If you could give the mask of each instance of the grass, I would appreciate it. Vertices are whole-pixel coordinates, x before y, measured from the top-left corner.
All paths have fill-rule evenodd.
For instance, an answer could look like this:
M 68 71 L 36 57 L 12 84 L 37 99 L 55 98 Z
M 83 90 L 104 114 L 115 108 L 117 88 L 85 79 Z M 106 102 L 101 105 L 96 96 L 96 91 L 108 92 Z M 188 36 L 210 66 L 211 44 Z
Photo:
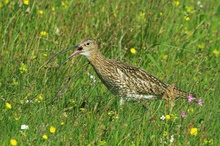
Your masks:
M 192 1 L 140 1 L 142 0 L 128 2 L 118 1 L 91 1 L 83 0 L 78 2 L 74 1 L 12 1 L 2 0 L 0 4 L 0 18 L 1 22 L 0 29 L 0 80 L 1 136 L 1 145 L 113 145 L 218 145 L 220 137 L 219 132 L 220 108 L 219 104 L 220 70 L 219 66 L 220 62 L 220 39 L 219 24 L 220 5 L 213 0 L 199 3 Z M 175 83 L 179 87 L 197 95 L 197 99 L 202 98 L 203 106 L 199 106 L 196 102 L 189 103 L 186 99 L 179 99 L 174 101 L 173 105 L 165 100 L 135 102 L 131 101 L 127 102 L 123 106 L 119 106 L 119 98 L 108 91 L 98 78 L 90 65 L 88 65 L 85 57 L 77 56 L 57 70 L 56 68 L 70 53 L 66 53 L 57 57 L 53 62 L 47 65 L 45 64 L 55 53 L 75 45 L 84 37 L 92 37 L 98 40 L 101 52 L 108 58 L 114 58 L 141 67 L 162 80 L 171 84 Z M 136 55 L 130 52 L 131 47 L 137 50 Z M 184 112 L 188 115 L 185 117 L 179 116 Z M 29 129 L 21 129 L 21 125 L 25 126 Z M 96 80 L 91 79 L 90 75 L 94 76 Z

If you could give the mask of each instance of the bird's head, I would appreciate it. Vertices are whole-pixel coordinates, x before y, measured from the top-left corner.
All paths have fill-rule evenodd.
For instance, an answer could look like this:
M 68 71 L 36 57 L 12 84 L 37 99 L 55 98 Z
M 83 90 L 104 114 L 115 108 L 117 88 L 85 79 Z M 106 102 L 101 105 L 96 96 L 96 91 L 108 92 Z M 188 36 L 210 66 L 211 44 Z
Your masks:
M 85 38 L 87 39 L 84 39 L 77 45 L 71 48 L 64 50 L 61 51 L 56 54 L 52 57 L 50 59 L 47 63 L 48 63 L 52 60 L 57 56 L 63 53 L 71 50 L 76 49 L 74 52 L 74 53 L 71 54 L 62 64 L 66 62 L 66 61 L 72 57 L 77 54 L 80 54 L 86 56 L 87 58 L 89 57 L 91 52 L 96 50 L 98 47 L 97 42 L 93 39 Z
M 83 39 L 77 46 L 73 47 L 74 48 L 78 49 L 72 54 L 70 55 L 73 56 L 77 54 L 79 54 L 83 55 L 87 57 L 89 57 L 89 56 L 91 52 L 92 51 L 96 49 L 97 49 L 97 44 L 95 40 L 94 39 L 90 39 L 86 38 L 87 39 Z

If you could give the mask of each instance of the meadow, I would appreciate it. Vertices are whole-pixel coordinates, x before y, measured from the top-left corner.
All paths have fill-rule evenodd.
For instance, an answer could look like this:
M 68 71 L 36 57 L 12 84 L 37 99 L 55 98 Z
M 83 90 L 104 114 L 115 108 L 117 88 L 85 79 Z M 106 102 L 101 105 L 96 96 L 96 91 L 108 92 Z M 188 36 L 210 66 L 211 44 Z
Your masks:
M 213 0 L 208 1 L 178 0 L 164 0 L 158 1 L 152 0 L 109 1 L 83 0 L 79 1 L 69 0 L 60 1 L 28 0 L 0 0 L 0 107 L 1 111 L 0 118 L 0 146 L 13 145 L 25 146 L 30 145 L 40 145 L 67 146 L 84 145 L 91 146 L 95 145 L 104 146 L 124 145 L 128 146 L 149 145 L 173 145 L 177 146 L 186 145 L 220 145 L 220 130 L 220 54 L 220 4 Z M 57 68 L 73 51 L 70 51 L 58 56 L 47 65 L 47 61 L 58 52 L 76 45 L 82 39 L 88 37 L 94 38 L 98 41 L 100 51 L 108 58 L 113 58 L 142 68 L 168 84 L 174 84 L 184 90 L 196 95 L 195 99 L 189 97 L 173 100 L 157 100 L 129 101 L 120 107 L 119 102 L 120 98 L 112 94 L 102 83 L 85 57 L 81 56 L 76 56 Z

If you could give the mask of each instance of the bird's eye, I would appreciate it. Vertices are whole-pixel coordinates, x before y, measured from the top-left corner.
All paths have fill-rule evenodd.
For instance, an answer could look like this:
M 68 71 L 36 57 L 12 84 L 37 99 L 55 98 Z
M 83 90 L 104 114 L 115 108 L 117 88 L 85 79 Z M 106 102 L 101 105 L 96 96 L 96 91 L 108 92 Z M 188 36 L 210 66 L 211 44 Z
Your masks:
M 90 44 L 90 42 L 88 42 L 87 41 L 86 46 L 89 46 Z

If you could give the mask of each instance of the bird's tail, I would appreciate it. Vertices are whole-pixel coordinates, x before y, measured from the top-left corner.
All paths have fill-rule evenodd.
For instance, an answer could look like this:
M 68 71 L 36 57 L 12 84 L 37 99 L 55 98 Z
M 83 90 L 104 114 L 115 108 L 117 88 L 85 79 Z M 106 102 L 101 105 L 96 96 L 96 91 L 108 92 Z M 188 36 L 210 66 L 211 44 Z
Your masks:
M 175 83 L 171 85 L 167 84 L 166 92 L 166 96 L 176 98 L 187 98 L 188 97 L 190 93 L 183 90 L 175 86 Z
M 181 97 L 186 98 L 188 97 L 190 93 L 187 92 L 176 87 L 173 89 L 174 94 L 177 98 Z

